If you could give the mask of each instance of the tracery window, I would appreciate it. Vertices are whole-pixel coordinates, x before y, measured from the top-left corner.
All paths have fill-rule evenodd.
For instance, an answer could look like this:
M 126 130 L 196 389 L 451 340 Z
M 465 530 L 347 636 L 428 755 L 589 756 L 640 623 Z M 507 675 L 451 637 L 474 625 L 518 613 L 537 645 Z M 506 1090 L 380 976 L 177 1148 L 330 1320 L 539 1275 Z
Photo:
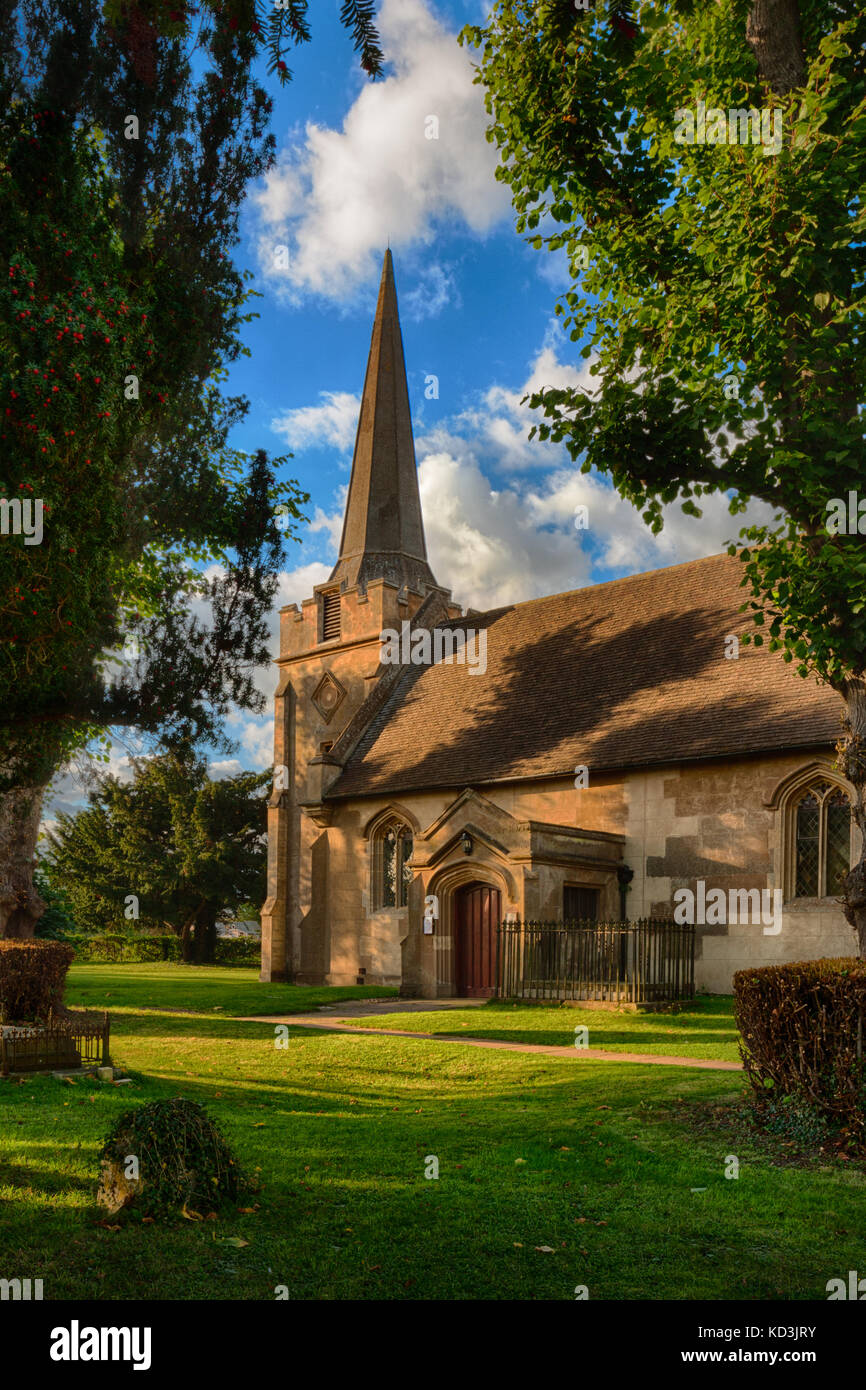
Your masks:
M 407 905 L 408 886 L 413 876 L 407 864 L 412 857 L 414 843 L 411 829 L 402 821 L 391 820 L 379 826 L 374 833 L 373 844 L 373 893 L 375 908 L 403 907 Z
M 852 819 L 850 801 L 841 788 L 828 782 L 820 782 L 806 788 L 794 805 L 794 851 L 795 859 L 794 898 L 832 896 L 841 892 L 841 881 L 851 867 L 852 835 Z

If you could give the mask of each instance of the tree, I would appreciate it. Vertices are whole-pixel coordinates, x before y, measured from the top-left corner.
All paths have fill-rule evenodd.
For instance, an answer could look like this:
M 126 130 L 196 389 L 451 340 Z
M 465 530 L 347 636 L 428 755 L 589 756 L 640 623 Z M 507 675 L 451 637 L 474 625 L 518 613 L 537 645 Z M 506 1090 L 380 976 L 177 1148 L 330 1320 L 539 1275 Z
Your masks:
M 0 290 L 0 409 L 4 410 L 0 479 L 7 511 L 0 554 L 0 681 L 7 696 L 0 725 L 0 934 L 32 934 L 44 903 L 33 883 L 34 850 L 43 794 L 53 771 L 114 722 L 134 727 L 165 747 L 185 737 L 215 738 L 229 702 L 254 710 L 263 707 L 250 672 L 263 657 L 264 619 L 281 548 L 305 497 L 259 455 L 252 464 L 226 446 L 230 428 L 246 411 L 246 402 L 219 395 L 227 366 L 240 352 L 248 289 L 230 259 L 245 189 L 273 160 L 273 138 L 266 133 L 272 102 L 251 75 L 254 60 L 266 50 L 282 84 L 291 78 L 283 56 L 290 46 L 310 40 L 306 0 L 206 0 L 199 6 L 165 0 L 0 0 L 0 250 L 9 265 Z M 369 76 L 380 75 L 383 61 L 370 0 L 345 0 L 340 13 Z M 106 680 L 106 669 L 125 637 L 136 654 L 119 682 Z M 209 625 L 189 616 L 193 598 L 213 606 Z M 183 653 L 183 676 L 165 656 L 173 641 Z M 206 581 L 199 571 L 208 560 L 222 569 Z
M 34 882 L 37 890 L 46 904 L 46 911 L 41 915 L 37 926 L 36 937 L 46 940 L 62 940 L 75 932 L 75 924 L 71 902 L 65 892 L 52 884 L 42 866 L 34 873 Z
M 43 791 L 57 767 L 113 724 L 129 726 L 165 745 L 186 737 L 217 739 L 228 706 L 262 709 L 251 671 L 267 657 L 265 622 L 285 541 L 304 497 L 292 483 L 279 484 L 263 453 L 250 460 L 228 448 L 228 435 L 247 407 L 219 392 L 228 365 L 240 352 L 248 289 L 230 257 L 245 189 L 273 160 L 269 98 L 249 74 L 259 40 L 229 15 L 191 30 L 191 11 L 172 21 L 165 6 L 128 4 L 103 9 L 98 0 L 12 0 L 0 5 L 0 247 L 8 268 L 0 279 L 0 481 L 3 535 L 0 544 L 0 681 L 5 692 L 0 730 L 0 934 L 31 934 L 44 905 L 31 878 Z M 111 661 L 126 638 L 136 654 L 113 680 Z M 163 34 L 151 20 L 160 14 L 177 32 Z M 192 615 L 193 599 L 208 612 L 206 621 Z
M 291 80 L 292 75 L 284 59 L 293 46 L 310 41 L 311 33 L 307 18 L 310 0 L 233 0 L 202 0 L 199 7 L 190 6 L 183 0 L 138 0 L 132 5 L 126 0 L 107 0 L 106 13 L 114 19 L 132 8 L 137 17 L 138 30 L 149 39 L 152 35 L 187 36 L 195 27 L 197 16 L 204 12 L 234 35 L 245 35 L 256 53 L 263 51 L 269 56 L 268 73 L 276 73 L 282 86 Z M 376 7 L 372 0 L 343 0 L 340 9 L 340 21 L 351 34 L 355 51 L 359 53 L 362 70 L 373 78 L 382 74 L 384 60 L 375 23 Z
M 213 961 L 217 916 L 225 909 L 235 910 L 251 899 L 262 901 L 266 884 L 266 798 L 271 774 L 246 772 L 215 782 L 208 777 L 205 761 L 187 748 L 146 760 L 133 759 L 134 781 L 125 784 L 110 774 L 101 778 L 85 809 L 76 815 L 61 814 L 56 829 L 48 833 L 46 854 L 51 885 L 67 894 L 80 927 L 97 901 L 99 913 L 113 914 L 115 929 L 140 919 L 167 924 L 181 939 L 184 961 Z
M 770 523 L 743 528 L 728 548 L 741 556 L 756 645 L 765 640 L 800 672 L 829 684 L 846 702 L 838 765 L 854 787 L 853 816 L 866 841 L 866 508 L 855 511 L 866 477 L 863 434 L 866 246 L 862 185 L 866 156 L 866 15 L 857 4 L 818 0 L 731 0 L 708 6 L 685 0 L 588 8 L 563 0 L 498 0 L 487 26 L 464 29 L 463 40 L 481 50 L 478 72 L 501 161 L 497 174 L 512 190 L 518 226 L 536 247 L 566 251 L 572 283 L 556 309 L 598 381 L 594 390 L 543 389 L 529 398 L 543 419 L 531 433 L 564 443 L 583 471 L 596 468 L 660 531 L 663 505 L 680 501 L 684 511 L 699 518 L 701 496 L 725 492 L 733 516 L 758 498 L 774 509 Z M 861 857 L 845 882 L 844 910 L 866 955 L 866 857 Z M 842 498 L 848 524 L 838 525 Z

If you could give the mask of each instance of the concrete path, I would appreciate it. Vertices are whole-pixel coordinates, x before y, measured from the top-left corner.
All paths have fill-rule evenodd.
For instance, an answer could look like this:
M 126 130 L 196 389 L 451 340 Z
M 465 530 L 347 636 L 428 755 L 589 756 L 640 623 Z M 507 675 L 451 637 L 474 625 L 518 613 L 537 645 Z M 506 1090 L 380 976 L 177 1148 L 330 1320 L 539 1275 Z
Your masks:
M 537 1044 L 517 1043 L 499 1040 L 474 1038 L 469 1036 L 377 1028 L 365 1028 L 354 1026 L 339 1016 L 324 1021 L 318 1014 L 297 1014 L 278 1017 L 273 1015 L 259 1016 L 241 1016 L 239 1020 L 296 1026 L 300 1028 L 349 1032 L 357 1035 L 402 1037 L 408 1039 L 455 1043 L 474 1047 L 496 1049 L 555 1056 L 566 1056 L 579 1060 L 590 1060 L 672 1066 L 725 1071 L 743 1071 L 740 1063 L 711 1059 L 702 1059 L 624 1052 L 612 1052 L 599 1049 Z M 467 1001 L 462 999 L 456 1003 L 452 1001 L 423 1001 L 423 1011 L 428 1011 L 431 1002 L 441 1007 L 464 1007 Z M 404 1000 L 401 1008 L 390 1012 L 410 1012 Z M 361 1016 L 361 1010 L 355 1010 L 353 1017 Z M 371 1016 L 369 1009 L 364 1016 Z

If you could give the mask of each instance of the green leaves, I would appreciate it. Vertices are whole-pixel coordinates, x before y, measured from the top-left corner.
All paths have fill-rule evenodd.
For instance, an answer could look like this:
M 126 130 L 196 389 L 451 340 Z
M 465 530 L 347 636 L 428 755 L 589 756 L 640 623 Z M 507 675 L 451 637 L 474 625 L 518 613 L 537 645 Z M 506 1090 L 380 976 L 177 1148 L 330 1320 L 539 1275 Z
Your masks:
M 605 475 L 657 533 L 671 501 L 697 518 L 702 495 L 724 493 L 733 516 L 755 500 L 773 508 L 773 523 L 744 530 L 739 547 L 756 617 L 765 619 L 768 645 L 840 691 L 852 675 L 866 671 L 866 569 L 862 536 L 826 534 L 827 503 L 866 490 L 862 404 L 866 398 L 866 335 L 863 324 L 866 247 L 859 196 L 866 156 L 862 53 L 866 47 L 866 13 L 844 17 L 826 0 L 801 12 L 806 71 L 805 87 L 784 96 L 769 95 L 759 80 L 742 6 L 643 5 L 633 21 L 640 33 L 626 43 L 609 33 L 600 7 L 579 24 L 565 24 L 565 9 L 535 0 L 498 0 L 486 26 L 463 32 L 477 52 L 502 177 L 510 186 L 519 223 L 539 250 L 569 246 L 575 277 L 556 310 L 581 359 L 593 361 L 593 394 L 573 388 L 537 392 L 530 403 L 550 428 L 537 435 L 563 442 L 580 469 Z M 678 111 L 698 113 L 698 103 L 723 115 L 724 142 L 680 144 L 673 138 Z M 753 108 L 766 114 L 756 133 L 729 112 Z M 579 242 L 591 245 L 591 269 L 576 267 L 572 249 Z M 776 110 L 782 117 L 782 147 L 764 140 L 764 125 L 775 130 Z M 541 232 L 548 211 L 558 226 Z
M 246 401 L 221 394 L 230 363 L 244 352 L 240 336 L 252 291 L 231 260 L 243 190 L 268 167 L 274 141 L 266 134 L 265 94 L 250 77 L 251 48 L 222 31 L 202 34 L 194 74 L 181 45 L 142 34 L 139 48 L 127 44 L 128 8 L 118 7 L 110 31 L 92 0 L 77 8 L 81 59 L 61 61 L 70 9 L 35 0 L 29 8 L 45 45 L 24 25 L 27 81 L 15 49 L 0 48 L 0 86 L 10 99 L 0 105 L 0 251 L 6 263 L 0 281 L 0 497 L 40 498 L 46 510 L 41 544 L 0 546 L 0 679 L 4 692 L 0 763 L 7 784 L 44 782 L 58 765 L 110 724 L 136 727 L 154 740 L 223 737 L 220 725 L 229 706 L 262 707 L 251 669 L 266 654 L 268 614 L 285 541 L 293 536 L 304 494 L 274 477 L 275 464 L 231 450 L 227 441 L 246 414 Z M 211 608 L 212 626 L 191 620 L 189 601 L 197 568 L 219 564 L 225 579 L 198 592 Z M 117 674 L 114 656 L 129 634 L 142 641 L 143 660 Z M 142 112 L 138 138 L 126 140 L 124 112 Z M 277 530 L 273 512 L 284 500 L 287 529 Z
M 131 762 L 136 776 L 130 784 L 104 775 L 89 797 L 88 806 L 74 817 L 61 812 L 56 829 L 48 835 L 47 872 L 54 890 L 66 893 L 78 930 L 117 931 L 131 924 L 123 916 L 128 894 L 137 896 L 140 915 L 137 926 L 170 927 L 179 935 L 187 922 L 213 920 L 221 910 L 264 899 L 266 875 L 266 793 L 272 780 L 269 773 L 243 773 L 217 781 L 208 778 L 205 761 L 187 752 Z

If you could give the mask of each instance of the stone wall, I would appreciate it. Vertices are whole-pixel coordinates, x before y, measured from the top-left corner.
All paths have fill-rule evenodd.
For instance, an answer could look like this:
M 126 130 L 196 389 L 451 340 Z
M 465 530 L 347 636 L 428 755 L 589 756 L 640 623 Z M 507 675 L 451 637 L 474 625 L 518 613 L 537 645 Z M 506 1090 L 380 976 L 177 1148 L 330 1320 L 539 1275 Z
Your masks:
M 699 879 L 710 889 L 782 889 L 783 814 L 773 797 L 781 783 L 814 760 L 832 769 L 832 753 L 827 748 L 747 759 L 706 762 L 630 773 L 627 777 L 626 862 L 636 871 L 628 899 L 629 916 L 669 916 L 673 911 L 675 891 L 685 888 L 695 891 Z M 697 926 L 696 986 L 711 993 L 730 993 L 733 973 L 742 968 L 824 956 L 855 954 L 855 938 L 834 898 L 783 901 L 780 933 L 764 932 L 764 922 Z
M 622 863 L 635 873 L 625 904 L 627 917 L 673 916 L 676 891 L 704 884 L 707 892 L 782 888 L 786 852 L 784 781 L 811 766 L 832 770 L 833 754 L 828 748 L 604 774 L 591 771 L 585 788 L 566 778 L 484 786 L 463 793 L 455 788 L 331 803 L 314 789 L 324 745 L 337 738 L 369 692 L 378 667 L 377 631 L 418 607 L 418 596 L 409 594 L 405 605 L 381 582 L 364 595 L 344 594 L 344 628 L 340 642 L 315 650 L 316 605 L 283 611 L 283 675 L 277 702 L 275 760 L 288 766 L 289 787 L 272 799 L 270 896 L 263 917 L 263 979 L 293 975 L 301 983 L 401 985 L 406 993 L 434 997 L 453 990 L 452 898 L 460 886 L 479 880 L 501 888 L 503 910 L 527 919 L 560 920 L 565 884 L 598 888 L 602 918 L 621 915 L 617 868 Z M 730 992 L 733 971 L 751 965 L 854 952 L 854 936 L 834 898 L 784 901 L 779 933 L 765 931 L 763 921 L 697 925 L 696 984 L 701 991 Z M 409 906 L 373 909 L 370 824 L 391 808 L 411 825 L 415 841 Z M 442 915 L 434 938 L 422 936 L 423 901 L 429 892 L 442 896 Z M 343 690 L 333 714 L 313 698 L 328 670 Z M 468 828 L 476 840 L 471 857 L 464 856 L 457 837 Z

